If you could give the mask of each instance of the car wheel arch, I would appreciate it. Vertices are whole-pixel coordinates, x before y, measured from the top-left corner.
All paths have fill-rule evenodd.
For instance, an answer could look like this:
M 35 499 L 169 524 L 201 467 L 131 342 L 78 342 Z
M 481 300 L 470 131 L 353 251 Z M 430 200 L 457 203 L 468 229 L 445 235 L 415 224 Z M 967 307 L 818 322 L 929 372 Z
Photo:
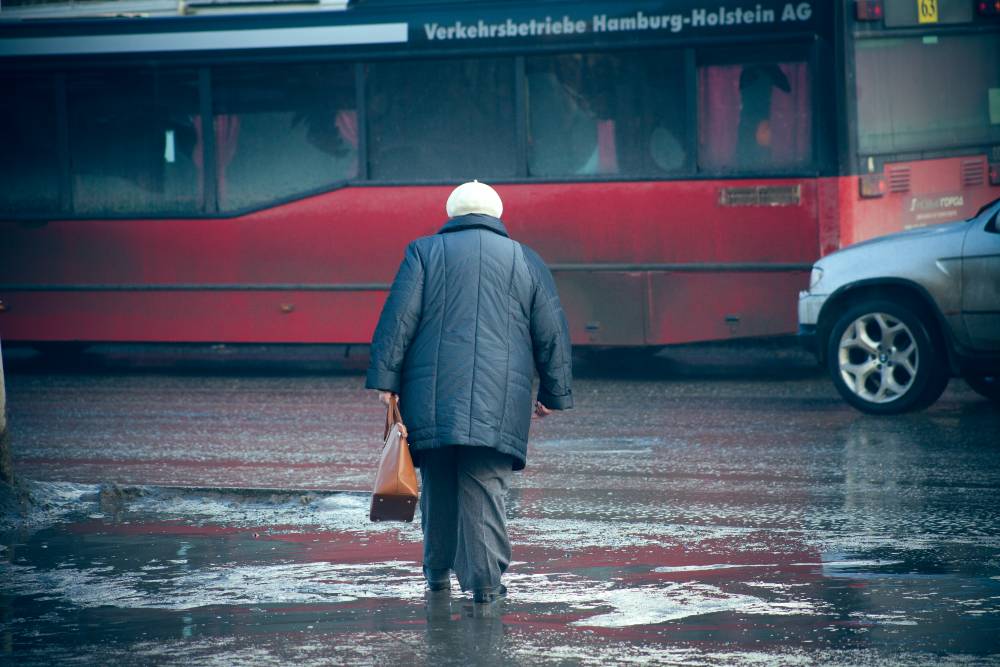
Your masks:
M 864 301 L 886 299 L 900 302 L 908 305 L 926 318 L 929 333 L 947 353 L 949 370 L 954 374 L 958 373 L 958 360 L 955 354 L 955 342 L 943 317 L 929 293 L 919 284 L 903 279 L 874 279 L 860 281 L 843 286 L 834 291 L 824 304 L 817 321 L 818 340 L 822 342 L 817 347 L 821 364 L 825 363 L 825 343 L 833 326 L 846 310 Z

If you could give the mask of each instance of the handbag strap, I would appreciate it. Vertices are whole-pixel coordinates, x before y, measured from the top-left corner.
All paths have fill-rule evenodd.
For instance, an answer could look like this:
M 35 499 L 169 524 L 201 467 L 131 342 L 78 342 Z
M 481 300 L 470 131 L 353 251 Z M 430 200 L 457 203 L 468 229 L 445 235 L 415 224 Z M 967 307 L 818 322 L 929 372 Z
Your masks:
M 397 423 L 402 423 L 401 414 L 398 405 L 398 399 L 394 394 L 390 394 L 389 403 L 387 407 L 387 411 L 386 420 L 383 438 L 383 442 L 387 438 L 392 426 Z

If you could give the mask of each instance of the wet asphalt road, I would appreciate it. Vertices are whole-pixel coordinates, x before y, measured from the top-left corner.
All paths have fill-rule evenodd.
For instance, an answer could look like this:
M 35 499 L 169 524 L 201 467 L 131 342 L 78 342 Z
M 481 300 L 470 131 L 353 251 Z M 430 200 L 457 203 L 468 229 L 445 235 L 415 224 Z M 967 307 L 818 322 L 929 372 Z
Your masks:
M 636 378 L 614 373 L 580 378 L 575 387 L 577 409 L 534 424 L 527 471 L 516 476 L 508 504 L 515 561 L 506 580 L 512 595 L 491 617 L 477 617 L 457 587 L 450 599 L 425 601 L 419 573 L 420 537 L 415 525 L 369 525 L 365 491 L 372 479 L 383 412 L 352 374 L 25 372 L 7 378 L 15 463 L 43 504 L 28 528 L 3 533 L 0 554 L 0 660 L 20 663 L 297 664 L 1000 664 L 1000 411 L 958 382 L 927 412 L 895 418 L 867 417 L 843 405 L 825 378 L 792 363 L 785 372 L 723 377 L 673 376 L 653 369 Z M 250 493 L 189 487 L 246 487 L 301 490 Z M 96 484 L 145 485 L 117 491 Z

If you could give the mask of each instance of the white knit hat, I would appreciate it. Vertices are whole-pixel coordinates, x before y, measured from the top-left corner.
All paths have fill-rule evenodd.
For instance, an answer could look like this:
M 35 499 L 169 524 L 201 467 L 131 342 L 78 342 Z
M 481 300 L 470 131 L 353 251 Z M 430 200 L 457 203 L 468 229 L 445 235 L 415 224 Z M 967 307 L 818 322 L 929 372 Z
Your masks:
M 497 192 L 488 185 L 475 180 L 463 184 L 454 189 L 447 200 L 446 207 L 447 215 L 452 218 L 472 213 L 478 213 L 500 218 L 503 210 L 502 202 Z

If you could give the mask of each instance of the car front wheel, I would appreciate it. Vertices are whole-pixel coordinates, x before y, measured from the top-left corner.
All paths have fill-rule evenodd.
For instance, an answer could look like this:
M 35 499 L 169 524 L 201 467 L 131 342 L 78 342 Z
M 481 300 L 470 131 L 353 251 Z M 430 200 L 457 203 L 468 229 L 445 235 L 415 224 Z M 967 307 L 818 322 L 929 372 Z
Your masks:
M 890 301 L 872 300 L 852 306 L 835 323 L 829 336 L 827 352 L 828 368 L 835 386 L 846 401 L 859 410 L 874 414 L 896 414 L 924 408 L 936 401 L 947 385 L 949 376 L 943 349 L 939 349 L 928 327 L 914 311 L 905 305 Z

